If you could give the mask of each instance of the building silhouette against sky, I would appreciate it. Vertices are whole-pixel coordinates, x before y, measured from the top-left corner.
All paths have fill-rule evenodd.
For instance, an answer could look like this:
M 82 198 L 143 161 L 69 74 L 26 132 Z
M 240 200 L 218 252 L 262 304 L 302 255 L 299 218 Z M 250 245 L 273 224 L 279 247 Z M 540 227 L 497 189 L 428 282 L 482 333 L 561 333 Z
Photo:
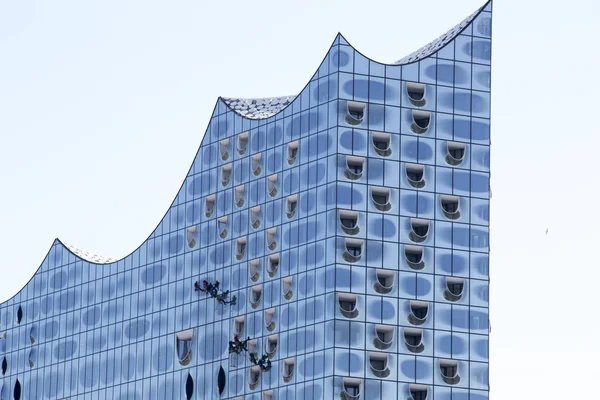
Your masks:
M 299 95 L 264 99 L 219 98 L 196 157 L 175 200 L 154 232 L 141 246 L 120 261 L 93 255 L 55 241 L 35 276 L 14 297 L 0 305 L 0 399 L 313 399 L 482 400 L 488 398 L 488 344 L 491 1 L 438 39 L 396 63 L 385 65 L 366 58 L 339 34 L 316 72 Z

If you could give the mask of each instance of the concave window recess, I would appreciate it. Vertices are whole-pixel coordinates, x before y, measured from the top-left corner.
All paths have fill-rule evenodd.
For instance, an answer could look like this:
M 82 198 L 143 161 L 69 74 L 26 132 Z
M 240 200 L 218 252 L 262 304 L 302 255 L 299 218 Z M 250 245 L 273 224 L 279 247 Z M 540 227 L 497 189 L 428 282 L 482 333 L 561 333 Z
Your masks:
M 417 110 L 412 110 L 412 118 L 411 129 L 414 133 L 419 134 L 423 134 L 427 132 L 430 126 L 431 120 L 431 114 L 429 111 Z
M 247 132 L 242 132 L 244 133 L 239 134 L 237 138 L 237 148 L 238 154 L 242 155 L 245 154 L 248 146 L 249 138 L 249 133 Z
M 272 251 L 276 249 L 278 244 L 277 241 L 277 227 L 273 227 L 266 230 L 266 242 L 268 249 Z
M 414 242 L 420 243 L 425 241 L 427 239 L 429 231 L 430 222 L 428 219 L 414 218 L 410 218 L 411 230 L 409 234 L 409 238 Z
M 192 328 L 187 330 L 181 331 L 176 333 L 176 344 L 177 354 L 178 360 L 180 365 L 185 366 L 189 364 L 192 358 L 192 348 L 193 334 L 194 332 Z
M 250 208 L 250 218 L 251 224 L 254 229 L 258 229 L 260 227 L 261 223 L 260 219 L 261 211 L 261 206 L 256 206 L 252 208 Z
M 393 289 L 394 284 L 395 280 L 395 273 L 393 270 L 381 269 L 376 269 L 375 273 L 376 275 L 374 289 L 377 293 L 382 294 L 389 294 Z
M 419 189 L 425 187 L 424 170 L 424 166 L 420 164 L 407 163 L 405 166 L 405 170 L 408 183 L 413 187 Z
M 390 349 L 393 345 L 395 333 L 395 327 L 390 325 L 377 324 L 375 327 L 375 334 L 374 345 L 377 349 L 384 350 Z
M 427 321 L 429 310 L 429 303 L 427 302 L 415 300 L 410 300 L 409 306 L 410 310 L 408 317 L 408 321 L 413 325 L 423 325 Z
M 385 212 L 391 209 L 390 193 L 390 189 L 386 187 L 372 187 L 371 190 L 372 200 L 374 205 L 377 210 Z
M 343 391 L 342 389 L 343 400 L 356 400 L 360 399 L 362 382 L 360 379 L 352 378 L 348 377 L 344 377 L 342 380 L 342 385 Z
M 426 85 L 421 83 L 411 82 L 407 82 L 406 86 L 406 90 L 409 100 L 413 105 L 417 107 L 421 107 L 425 106 L 426 102 Z
M 233 163 L 228 163 L 230 164 L 225 164 L 221 169 L 221 182 L 223 187 L 225 187 L 230 183 L 233 167 Z
M 259 176 L 262 170 L 261 166 L 262 154 L 263 153 L 259 153 L 254 155 L 251 157 L 251 162 L 252 172 L 254 176 Z
M 349 235 L 355 235 L 359 233 L 359 227 L 358 222 L 359 214 L 357 211 L 345 210 L 340 210 L 339 215 L 340 221 L 340 225 L 343 232 Z
M 228 160 L 229 156 L 229 150 L 230 140 L 231 139 L 227 138 L 222 140 L 219 143 L 219 147 L 221 159 L 224 161 Z
M 267 179 L 267 188 L 268 192 L 271 197 L 275 197 L 277 194 L 278 190 L 277 186 L 278 180 L 278 174 L 270 175 Z
M 354 263 L 359 261 L 362 257 L 363 245 L 364 244 L 363 240 L 346 238 L 345 241 L 345 247 L 343 255 L 344 260 L 349 263 Z
M 350 180 L 357 180 L 361 178 L 364 170 L 364 164 L 365 160 L 364 157 L 352 156 L 346 155 L 345 157 L 346 163 L 346 167 L 344 173 L 345 177 Z
M 375 152 L 379 155 L 383 157 L 388 157 L 392 154 L 391 143 L 391 135 L 387 133 L 379 132 L 372 132 L 372 141 Z
M 357 295 L 352 293 L 339 293 L 337 297 L 338 297 L 338 304 L 340 312 L 345 318 L 353 319 L 357 317 L 359 313 L 357 301 Z
M 245 255 L 247 244 L 247 238 L 245 237 L 241 237 L 236 240 L 236 258 L 237 260 L 241 260 Z
M 352 101 L 347 101 L 346 105 L 347 111 L 345 119 L 348 124 L 355 126 L 359 125 L 363 122 L 365 113 L 366 104 L 364 103 Z
M 461 215 L 459 209 L 460 198 L 458 196 L 448 195 L 441 195 L 440 200 L 443 213 L 446 218 L 453 220 L 459 219 Z
M 369 352 L 369 362 L 371 371 L 376 377 L 381 378 L 387 378 L 390 374 L 390 370 L 388 367 L 388 353 L 373 352 Z
M 215 206 L 216 202 L 216 194 L 211 194 L 205 198 L 205 213 L 206 217 L 211 217 L 214 211 Z
M 447 144 L 447 150 L 446 161 L 449 165 L 456 166 L 460 165 L 464 160 L 466 149 L 466 145 L 465 143 L 449 141 Z
M 239 208 L 243 207 L 245 203 L 244 195 L 245 191 L 245 185 L 238 185 L 234 190 L 234 198 L 236 206 Z
M 440 359 L 439 362 L 440 371 L 442 378 L 444 382 L 450 385 L 455 385 L 460 382 L 460 378 L 458 370 L 458 361 L 449 359 Z
M 411 269 L 416 270 L 421 270 L 425 267 L 424 256 L 424 250 L 423 246 L 409 245 L 404 245 L 404 249 L 405 257 L 407 264 Z
M 249 301 L 251 306 L 256 309 L 260 304 L 261 296 L 262 298 L 263 285 L 261 284 L 262 285 L 257 285 L 252 287 L 250 291 L 250 297 Z
M 297 139 L 296 141 L 290 142 L 287 147 L 287 160 L 289 165 L 293 165 L 296 162 L 299 150 L 300 143 Z
M 228 216 L 222 216 L 217 219 L 217 224 L 219 235 L 219 237 L 223 239 L 227 237 L 228 231 Z
M 196 244 L 196 240 L 197 226 L 196 225 L 192 226 L 191 226 L 186 229 L 186 236 L 188 247 L 189 248 L 191 249 L 195 248 Z
M 464 278 L 454 277 L 445 277 L 445 283 L 446 287 L 443 294 L 445 299 L 451 302 L 457 302 L 462 298 L 464 291 L 465 282 Z
M 269 256 L 269 261 L 267 269 L 268 275 L 272 278 L 276 276 L 279 266 L 280 260 L 280 256 L 278 252 L 277 254 L 273 254 Z
M 419 328 L 404 328 L 404 341 L 407 348 L 410 352 L 415 353 L 422 353 L 425 348 L 423 341 L 423 330 Z
M 293 218 L 296 213 L 298 205 L 298 195 L 296 194 L 294 195 L 288 196 L 286 200 L 286 214 L 288 219 L 289 219 Z

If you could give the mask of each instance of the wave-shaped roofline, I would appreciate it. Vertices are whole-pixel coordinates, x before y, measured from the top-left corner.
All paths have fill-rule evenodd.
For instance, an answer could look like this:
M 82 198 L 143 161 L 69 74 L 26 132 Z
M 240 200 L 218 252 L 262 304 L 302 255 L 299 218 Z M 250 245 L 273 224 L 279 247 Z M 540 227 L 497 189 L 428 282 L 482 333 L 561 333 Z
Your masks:
M 292 105 L 299 97 L 295 96 L 287 96 L 253 99 L 219 97 L 216 102 L 211 115 L 214 115 L 220 101 L 228 108 L 244 119 L 251 120 L 261 120 L 273 117 Z M 44 257 L 42 262 L 25 285 L 2 304 L 15 298 L 31 281 L 43 266 L 43 261 L 47 259 L 54 245 L 59 245 L 77 259 L 81 261 L 96 265 L 104 265 L 115 264 L 131 256 L 149 240 L 165 218 L 175 202 L 178 194 L 183 190 L 187 178 L 193 167 L 205 136 L 211 126 L 209 121 L 195 156 L 175 197 L 150 234 L 134 249 L 126 255 L 117 259 L 97 255 L 67 244 L 58 238 L 55 239 Z M 352 46 L 339 31 L 319 66 L 326 60 L 329 53 L 340 38 L 355 51 L 371 61 L 386 66 L 400 66 L 415 63 L 430 56 L 447 45 L 467 28 L 488 5 L 492 4 L 494 0 L 488 0 L 485 4 L 460 23 L 441 36 L 414 52 L 394 63 L 382 63 L 367 56 Z M 264 103 L 263 108 L 256 108 L 256 115 L 248 116 L 231 106 L 234 101 L 236 105 L 246 106 L 257 105 Z M 299 93 L 301 93 L 308 87 L 314 76 L 319 71 L 314 72 L 308 82 Z

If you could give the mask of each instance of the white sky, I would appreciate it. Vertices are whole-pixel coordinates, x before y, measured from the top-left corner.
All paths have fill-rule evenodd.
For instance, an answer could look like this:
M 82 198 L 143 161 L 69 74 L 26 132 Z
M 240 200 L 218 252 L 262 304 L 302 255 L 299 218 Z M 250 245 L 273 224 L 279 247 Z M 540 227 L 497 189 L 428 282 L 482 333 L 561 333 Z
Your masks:
M 396 61 L 446 31 L 483 4 L 483 0 L 304 1 L 121 1 L 0 1 L 0 302 L 10 297 L 31 278 L 56 236 L 87 251 L 118 258 L 130 253 L 151 233 L 177 192 L 200 143 L 217 96 L 263 97 L 298 93 L 313 74 L 338 31 L 367 56 L 383 62 Z M 599 371 L 600 341 L 597 288 L 599 263 L 595 258 L 598 218 L 598 152 L 600 146 L 598 118 L 600 3 L 593 0 L 550 1 L 496 0 L 493 25 L 492 130 L 491 376 L 492 400 L 591 398 Z

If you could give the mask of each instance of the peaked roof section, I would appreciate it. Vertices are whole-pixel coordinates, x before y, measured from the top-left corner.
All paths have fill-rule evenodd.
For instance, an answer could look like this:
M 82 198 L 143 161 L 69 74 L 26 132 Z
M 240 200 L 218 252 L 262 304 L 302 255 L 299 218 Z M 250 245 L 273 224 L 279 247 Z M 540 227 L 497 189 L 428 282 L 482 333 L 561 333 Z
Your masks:
M 221 97 L 224 103 L 236 113 L 249 119 L 263 119 L 268 118 L 278 113 L 295 99 L 295 95 L 272 98 L 242 99 L 238 98 L 227 98 Z
M 98 264 L 106 264 L 111 263 L 116 260 L 112 258 L 102 256 L 85 251 L 73 246 L 61 242 L 65 247 L 75 255 L 80 258 L 86 261 Z

